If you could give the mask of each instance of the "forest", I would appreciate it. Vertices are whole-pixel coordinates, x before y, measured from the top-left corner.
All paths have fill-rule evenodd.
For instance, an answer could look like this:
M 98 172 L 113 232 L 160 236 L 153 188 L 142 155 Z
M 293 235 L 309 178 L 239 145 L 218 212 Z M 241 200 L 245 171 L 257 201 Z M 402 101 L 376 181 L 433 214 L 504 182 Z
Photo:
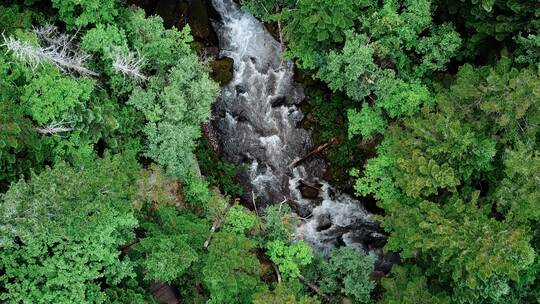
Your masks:
M 2 0 L 0 8 L 0 303 L 45 303 L 374 304 L 505 304 L 540 303 L 540 167 L 540 1 L 532 0 Z M 264 130 L 265 118 L 277 134 Z M 321 240 L 324 231 L 340 232 Z M 265 109 L 272 112 L 255 119 Z

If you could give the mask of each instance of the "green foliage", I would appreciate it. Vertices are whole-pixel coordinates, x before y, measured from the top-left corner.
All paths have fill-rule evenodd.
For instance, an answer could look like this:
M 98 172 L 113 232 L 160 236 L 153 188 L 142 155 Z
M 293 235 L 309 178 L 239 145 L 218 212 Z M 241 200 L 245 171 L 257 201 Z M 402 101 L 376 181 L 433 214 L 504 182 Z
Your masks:
M 234 165 L 223 163 L 206 146 L 194 153 L 200 137 L 200 124 L 207 119 L 219 88 L 208 77 L 207 69 L 192 52 L 190 27 L 165 29 L 161 16 L 146 17 L 143 9 L 119 7 L 120 1 L 26 0 L 0 4 L 0 27 L 6 36 L 0 50 L 0 192 L 9 188 L 0 198 L 0 301 L 34 303 L 152 303 L 145 289 L 149 281 L 166 281 L 179 291 L 182 301 L 193 303 L 319 303 L 304 294 L 298 276 L 300 272 L 335 302 L 369 303 L 373 287 L 374 258 L 351 248 L 336 248 L 327 260 L 313 256 L 305 243 L 290 243 L 298 219 L 285 204 L 267 207 L 260 224 L 255 214 L 235 204 L 205 250 L 211 222 L 223 215 L 228 203 L 208 187 L 217 185 L 227 195 L 240 196 Z M 314 129 L 315 143 L 334 143 L 323 155 L 330 160 L 330 176 L 364 162 L 376 147 L 377 156 L 367 161 L 364 171 L 353 170 L 358 194 L 375 198 L 385 214 L 377 216 L 389 236 L 386 250 L 399 252 L 403 260 L 382 282 L 381 303 L 425 303 L 520 304 L 540 301 L 538 210 L 540 95 L 539 56 L 540 5 L 534 0 L 407 0 L 403 1 L 241 0 L 243 7 L 281 31 L 287 55 L 317 81 L 310 82 L 311 102 L 312 115 L 306 115 L 306 127 Z M 94 78 L 68 75 L 44 59 L 37 65 L 29 64 L 6 43 L 12 38 L 35 52 L 55 44 L 30 29 L 48 23 L 63 30 L 54 40 L 81 30 L 61 59 L 86 52 L 90 55 L 83 65 L 96 72 Z M 261 279 L 263 249 L 283 274 L 284 281 L 270 288 Z M 136 159 L 140 150 L 150 159 L 140 158 L 146 169 L 141 169 Z M 131 73 L 117 68 L 121 59 L 128 63 Z M 203 177 L 197 173 L 195 157 L 200 161 Z M 348 178 L 334 179 L 346 187 Z M 152 160 L 160 164 L 147 166 Z
M 483 49 L 481 43 L 489 42 L 487 37 L 502 41 L 521 33 L 531 32 L 538 29 L 540 24 L 538 17 L 540 14 L 540 7 L 536 1 L 494 0 L 472 1 L 473 0 L 461 1 L 446 0 L 441 2 L 441 7 L 444 7 L 444 11 L 449 13 L 452 21 L 457 24 L 464 24 L 466 30 L 470 35 L 467 49 L 468 53 L 476 54 L 479 49 Z
M 184 274 L 193 263 L 197 262 L 198 258 L 196 253 L 186 242 L 186 236 L 180 235 L 169 236 L 161 235 L 147 237 L 140 241 L 137 250 L 145 252 L 146 256 L 142 262 L 142 266 L 148 272 L 144 279 L 169 282 Z
M 355 18 L 358 16 L 358 11 L 366 5 L 362 2 L 351 0 L 342 0 L 330 2 L 322 0 L 299 0 L 294 9 L 286 10 L 282 13 L 283 17 L 291 19 L 284 29 L 289 37 L 288 50 L 288 55 L 293 58 L 298 59 L 297 63 L 303 68 L 315 68 L 319 63 L 319 58 L 322 54 L 318 52 L 329 49 L 335 43 L 340 43 L 344 41 L 346 31 L 353 27 Z
M 331 183 L 340 190 L 348 191 L 352 184 L 349 172 L 351 163 L 361 162 L 364 156 L 362 153 L 358 153 L 358 143 L 356 138 L 348 137 L 347 123 L 347 108 L 354 106 L 355 101 L 336 94 L 329 97 L 324 96 L 321 92 L 312 88 L 305 89 L 310 93 L 310 109 L 307 110 L 311 115 L 305 120 L 304 127 L 313 129 L 313 137 L 315 145 L 325 144 L 329 142 L 333 144 L 326 149 L 323 154 L 328 162 L 328 178 Z
M 243 193 L 243 189 L 240 185 L 235 183 L 235 178 L 239 171 L 238 165 L 226 162 L 220 160 L 218 155 L 214 151 L 207 139 L 205 137 L 201 137 L 195 152 L 201 171 L 210 185 L 220 188 L 223 193 L 235 197 L 240 197 Z
M 450 304 L 451 302 L 450 297 L 440 290 L 438 291 L 433 291 L 434 287 L 433 285 L 428 285 L 428 282 L 421 269 L 415 266 L 394 266 L 391 273 L 393 277 L 382 279 L 382 285 L 385 290 L 383 299 L 383 303 L 388 304 Z
M 506 215 L 507 220 L 513 220 L 522 222 L 535 221 L 540 217 L 538 204 L 540 201 L 540 191 L 536 181 L 539 180 L 540 166 L 540 157 L 537 150 L 522 143 L 518 142 L 515 150 L 506 150 L 504 156 L 504 177 L 499 183 L 493 195 L 497 208 L 501 213 Z
M 284 278 L 297 278 L 300 274 L 300 269 L 310 263 L 313 257 L 313 255 L 309 246 L 301 240 L 295 243 L 289 244 L 281 240 L 270 241 L 266 246 L 268 250 L 267 252 L 270 258 L 278 267 L 281 273 Z
M 222 229 L 233 233 L 243 235 L 257 224 L 258 220 L 257 215 L 252 212 L 246 208 L 237 204 L 230 208 L 222 225 Z
M 348 129 L 348 137 L 351 138 L 356 135 L 359 134 L 364 138 L 368 139 L 372 138 L 374 134 L 379 133 L 383 133 L 386 127 L 387 123 L 381 112 L 378 108 L 374 109 L 366 103 L 364 103 L 359 113 L 354 109 L 349 109 L 347 112 L 347 117 L 349 122 Z
M 264 231 L 264 235 L 265 243 L 267 242 L 280 240 L 284 242 L 290 241 L 292 238 L 294 229 L 298 223 L 298 219 L 291 214 L 292 210 L 288 205 L 275 205 L 271 206 L 268 206 L 264 211 L 262 227 Z
M 409 82 L 394 78 L 390 72 L 387 77 L 382 78 L 377 84 L 376 93 L 378 97 L 376 104 L 379 107 L 385 110 L 388 115 L 393 118 L 403 116 L 411 116 L 420 110 L 421 106 L 425 105 L 428 106 L 433 105 L 433 98 L 426 86 L 417 81 Z
M 348 96 L 354 100 L 361 101 L 365 97 L 371 94 L 374 84 L 378 79 L 380 71 L 373 59 L 374 49 L 368 45 L 368 37 L 364 35 L 353 34 L 349 32 L 342 51 L 338 53 L 333 49 L 328 55 L 326 64 L 319 69 L 317 76 L 326 82 L 332 91 L 344 91 Z
M 276 13 L 285 8 L 289 8 L 294 7 L 296 0 L 240 0 L 243 9 L 246 10 L 255 16 L 265 21 L 270 21 L 275 18 L 273 14 Z
M 139 53 L 140 56 L 146 60 L 146 66 L 152 71 L 162 76 L 169 74 L 169 69 L 174 66 L 180 67 L 185 63 L 178 60 L 194 61 L 185 68 L 191 68 L 195 66 L 202 72 L 201 66 L 194 63 L 197 61 L 193 54 L 189 44 L 193 39 L 191 35 L 189 26 L 186 26 L 180 31 L 175 28 L 165 29 L 163 23 L 163 19 L 158 16 L 153 16 L 145 17 L 145 11 L 137 7 L 137 9 L 123 9 L 121 17 L 121 23 L 126 34 L 131 49 Z
M 117 0 L 82 1 L 74 0 L 52 0 L 52 6 L 57 9 L 61 20 L 65 22 L 70 28 L 82 27 L 99 23 L 105 23 L 112 22 L 117 15 L 118 15 Z
M 527 37 L 520 35 L 515 38 L 515 40 L 518 45 L 518 54 L 515 59 L 515 61 L 522 64 L 540 68 L 539 64 L 540 60 L 540 34 L 529 34 Z
M 495 67 L 483 67 L 475 69 L 470 65 L 465 65 L 460 69 L 455 82 L 446 93 L 440 94 L 441 104 L 446 112 L 450 112 L 450 107 L 454 106 L 455 102 L 468 105 L 463 111 L 466 115 L 468 121 L 477 121 L 483 125 L 490 125 L 492 134 L 497 134 L 498 140 L 506 144 L 520 138 L 524 140 L 533 140 L 537 134 L 540 117 L 538 103 L 540 92 L 537 85 L 540 80 L 538 73 L 531 69 L 523 69 L 519 70 L 511 66 L 512 63 L 510 59 L 503 57 Z M 473 115 L 479 116 L 481 120 L 473 119 Z M 455 101 L 448 101 L 454 99 Z
M 284 9 L 283 13 L 276 15 L 279 20 L 286 22 L 285 31 L 288 35 L 288 54 L 300 67 L 313 70 L 313 74 L 327 84 L 333 92 L 343 92 L 351 99 L 362 102 L 368 97 L 374 109 L 363 106 L 359 115 L 357 108 L 349 109 L 349 135 L 360 134 L 368 139 L 375 133 L 383 131 L 385 123 L 381 115 L 383 110 L 392 118 L 411 116 L 419 111 L 423 105 L 433 105 L 433 98 L 428 87 L 421 81 L 432 76 L 435 72 L 443 70 L 448 62 L 457 55 L 462 41 L 454 26 L 448 23 L 438 24 L 434 22 L 434 6 L 431 0 L 411 1 L 385 1 L 381 2 L 365 1 L 321 1 L 307 0 L 298 2 L 295 6 Z
M 63 76 L 55 68 L 48 67 L 43 69 L 40 73 L 27 84 L 23 88 L 21 99 L 22 106 L 28 109 L 29 113 L 36 122 L 42 125 L 53 122 L 66 121 L 70 121 L 76 106 L 79 104 L 84 104 L 88 102 L 94 86 L 94 82 L 89 79 L 74 79 Z
M 97 52 L 108 53 L 112 52 L 114 47 L 119 47 L 123 46 L 127 47 L 126 43 L 127 39 L 125 34 L 123 30 L 114 24 L 97 24 L 96 26 L 88 30 L 84 35 L 82 39 L 81 47 L 85 50 L 91 52 Z
M 100 286 L 100 281 L 106 282 L 108 286 L 119 286 L 124 279 L 134 276 L 133 265 L 128 259 L 120 260 L 118 247 L 132 239 L 132 229 L 138 224 L 130 209 L 132 193 L 130 185 L 137 169 L 137 164 L 132 157 L 114 156 L 101 160 L 83 164 L 75 168 L 69 166 L 64 163 L 58 163 L 54 169 L 48 169 L 38 175 L 34 175 L 28 183 L 22 180 L 12 186 L 1 198 L 0 228 L 1 232 L 0 246 L 2 250 L 0 257 L 0 268 L 3 274 L 0 278 L 5 289 L 1 299 L 13 302 L 22 301 L 36 303 L 68 303 L 88 301 L 102 303 L 107 301 L 107 295 Z
M 210 106 L 217 95 L 217 85 L 209 79 L 208 75 L 194 56 L 186 56 L 177 61 L 177 66 L 171 70 L 166 82 L 162 82 L 161 78 L 151 77 L 148 90 L 136 89 L 132 95 L 128 103 L 143 112 L 148 122 L 144 129 L 148 142 L 148 146 L 146 154 L 160 164 L 166 167 L 169 172 L 184 179 L 193 167 L 193 152 L 196 146 L 196 140 L 200 135 L 200 123 L 207 119 L 210 112 Z
M 430 262 L 425 270 L 432 275 L 426 278 L 451 285 L 449 294 L 456 303 L 504 303 L 514 295 L 513 287 L 530 274 L 528 270 L 535 260 L 535 250 L 531 245 L 530 227 L 526 224 L 537 217 L 534 207 L 537 193 L 528 181 L 535 179 L 536 156 L 530 143 L 537 138 L 539 116 L 535 85 L 539 77 L 527 69 L 512 69 L 508 60 L 503 59 L 496 67 L 474 68 L 468 64 L 461 68 L 454 82 L 447 88 L 441 88 L 436 96 L 437 108 L 424 108 L 420 116 L 403 119 L 401 126 L 396 124 L 389 127 L 384 141 L 378 148 L 378 156 L 368 162 L 366 169 L 355 187 L 360 194 L 373 194 L 385 211 L 382 221 L 385 230 L 391 233 L 386 250 L 399 251 L 402 258 L 430 258 Z M 413 296 L 410 292 L 396 293 L 389 298 L 402 299 Z M 501 220 L 493 219 L 491 210 L 499 210 Z M 490 190 L 486 195 L 476 190 L 480 179 L 479 191 L 486 187 Z M 425 278 L 414 284 L 424 284 Z M 433 293 L 436 298 L 440 291 Z
M 454 27 L 448 24 L 444 24 L 434 28 L 430 36 L 419 39 L 416 50 L 422 57 L 422 61 L 418 66 L 414 68 L 417 75 L 424 75 L 430 72 L 443 70 L 446 63 L 448 63 L 449 59 L 456 55 L 461 45 L 461 38 L 454 28 Z
M 496 277 L 500 280 L 519 280 L 520 273 L 526 270 L 534 260 L 535 254 L 529 243 L 530 239 L 527 229 L 519 227 L 514 228 L 488 217 L 488 212 L 487 208 L 477 209 L 475 200 L 466 203 L 458 199 L 454 199 L 440 207 L 433 203 L 425 201 L 419 203 L 418 207 L 389 209 L 394 220 L 384 221 L 385 228 L 394 231 L 387 246 L 387 250 L 402 250 L 400 255 L 404 258 L 413 257 L 419 250 L 435 259 L 442 272 L 447 272 L 456 284 L 463 284 L 471 290 L 469 294 L 473 295 L 492 279 Z
M 300 297 L 296 296 L 294 292 L 290 290 L 286 283 L 278 283 L 274 289 L 270 291 L 268 290 L 255 294 L 253 300 L 253 304 L 318 304 L 321 302 L 316 299 L 317 298 L 305 296 Z
M 322 293 L 330 295 L 334 299 L 338 299 L 344 296 L 351 298 L 354 303 L 371 303 L 371 293 L 375 286 L 375 282 L 371 278 L 371 274 L 374 270 L 375 257 L 371 255 L 366 255 L 365 253 L 349 247 L 343 247 L 332 250 L 329 259 L 325 260 L 320 257 L 315 260 L 306 273 L 306 278 L 313 282 L 317 282 Z
M 18 5 L 0 5 L 0 27 L 3 31 L 3 34 L 7 35 L 13 33 L 17 29 L 26 29 L 31 27 L 33 21 L 42 21 L 43 17 L 40 13 L 32 9 Z
M 188 273 L 194 263 L 199 263 L 202 246 L 206 234 L 209 229 L 208 223 L 188 213 L 181 213 L 173 206 L 159 205 L 155 212 L 151 221 L 144 223 L 143 227 L 146 231 L 145 237 L 137 244 L 134 247 L 139 262 L 141 266 L 145 271 L 145 280 L 152 280 L 170 282 Z
M 0 130 L 0 166 L 2 169 L 0 172 L 0 183 L 18 178 L 21 175 L 28 173 L 29 169 L 38 165 L 43 159 L 43 152 L 37 135 L 34 131 L 29 120 L 24 118 L 21 112 L 7 102 L 0 102 L 0 126 L 3 126 Z
M 208 303 L 216 304 L 235 303 L 251 303 L 252 295 L 263 290 L 263 284 L 259 277 L 260 273 L 259 262 L 252 252 L 255 248 L 255 243 L 244 236 L 227 232 L 220 232 L 215 234 L 212 242 L 208 248 L 208 253 L 204 261 L 204 266 L 202 269 L 202 279 L 206 287 L 210 293 L 210 299 Z

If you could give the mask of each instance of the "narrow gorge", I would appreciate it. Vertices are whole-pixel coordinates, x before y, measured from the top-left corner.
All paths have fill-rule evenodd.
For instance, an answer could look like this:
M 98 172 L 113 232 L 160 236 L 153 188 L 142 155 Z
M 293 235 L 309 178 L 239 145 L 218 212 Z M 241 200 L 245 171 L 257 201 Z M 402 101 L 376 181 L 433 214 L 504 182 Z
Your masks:
M 345 245 L 356 247 L 382 256 L 381 248 L 386 239 L 381 229 L 361 203 L 348 195 L 336 192 L 322 177 L 327 167 L 321 157 L 313 157 L 296 164 L 298 160 L 308 154 L 313 148 L 311 132 L 300 127 L 303 116 L 298 104 L 305 98 L 302 86 L 293 81 L 294 71 L 293 63 L 283 59 L 282 47 L 266 29 L 264 25 L 249 13 L 242 11 L 233 0 L 213 0 L 213 4 L 220 16 L 220 20 L 215 20 L 214 25 L 219 38 L 220 56 L 232 58 L 234 62 L 233 80 L 224 86 L 215 107 L 212 125 L 220 140 L 222 159 L 243 167 L 240 180 L 246 191 L 245 200 L 252 201 L 260 208 L 270 204 L 288 202 L 300 217 L 306 218 L 296 232 L 296 237 L 303 239 L 319 252 L 328 252 L 332 247 Z M 312 198 L 305 198 L 300 187 L 311 187 L 316 191 Z

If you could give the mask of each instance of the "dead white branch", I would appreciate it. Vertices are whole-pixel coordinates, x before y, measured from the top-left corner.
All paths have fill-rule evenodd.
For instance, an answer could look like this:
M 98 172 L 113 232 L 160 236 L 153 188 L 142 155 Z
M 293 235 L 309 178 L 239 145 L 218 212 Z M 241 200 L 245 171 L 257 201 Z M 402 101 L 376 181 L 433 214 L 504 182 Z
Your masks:
M 79 49 L 78 45 L 73 42 L 77 34 L 71 35 L 58 32 L 57 28 L 50 25 L 40 28 L 32 30 L 38 37 L 40 41 L 40 46 L 35 46 L 26 41 L 21 41 L 11 36 L 6 38 L 3 34 L 3 44 L 15 58 L 28 64 L 34 68 L 36 68 L 45 62 L 51 63 L 63 72 L 76 72 L 82 75 L 86 75 L 97 76 L 97 73 L 85 67 L 85 63 L 91 56 L 86 54 Z
M 45 127 L 41 128 L 35 128 L 35 129 L 38 133 L 46 135 L 60 133 L 69 132 L 74 130 L 74 128 L 65 126 L 62 122 L 60 123 L 52 123 Z
M 256 203 L 256 199 L 254 191 L 252 189 L 252 201 L 254 208 L 254 210 L 257 216 L 259 216 L 259 215 Z
M 73 128 L 60 127 L 52 128 L 47 127 L 43 128 L 36 128 L 36 131 L 41 134 L 53 134 L 67 132 L 73 131 Z
M 130 52 L 128 54 L 124 54 L 118 53 L 114 56 L 113 63 L 113 69 L 118 73 L 122 74 L 135 80 L 136 81 L 146 81 L 147 77 L 141 72 L 141 68 L 143 67 L 145 62 L 144 59 L 137 56 L 134 53 Z

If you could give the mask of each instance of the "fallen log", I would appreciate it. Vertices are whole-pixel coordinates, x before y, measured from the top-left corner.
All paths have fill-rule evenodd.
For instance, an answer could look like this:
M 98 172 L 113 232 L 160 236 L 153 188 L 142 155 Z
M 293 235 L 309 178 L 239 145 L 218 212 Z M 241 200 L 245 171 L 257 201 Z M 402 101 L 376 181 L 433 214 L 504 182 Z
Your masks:
M 330 297 L 319 290 L 318 286 L 317 286 L 307 281 L 304 276 L 300 274 L 299 277 L 299 278 L 302 282 L 304 284 L 307 286 L 319 295 L 324 298 L 328 301 L 330 301 Z
M 299 182 L 300 185 L 306 187 L 310 188 L 317 191 L 321 191 L 323 190 L 319 187 L 306 181 L 302 179 L 300 179 Z
M 312 157 L 317 154 L 321 153 L 321 152 L 335 144 L 339 141 L 337 137 L 332 137 L 329 141 L 323 144 L 319 145 L 314 149 L 303 157 L 299 159 L 292 162 L 289 166 L 289 167 L 293 168 L 297 166 L 301 163 Z
M 229 204 L 225 210 L 222 216 L 219 216 L 214 222 L 210 230 L 210 232 L 208 236 L 203 245 L 204 249 L 207 249 L 211 241 L 213 234 L 219 229 L 226 217 L 229 211 L 237 202 L 236 200 L 233 204 Z

